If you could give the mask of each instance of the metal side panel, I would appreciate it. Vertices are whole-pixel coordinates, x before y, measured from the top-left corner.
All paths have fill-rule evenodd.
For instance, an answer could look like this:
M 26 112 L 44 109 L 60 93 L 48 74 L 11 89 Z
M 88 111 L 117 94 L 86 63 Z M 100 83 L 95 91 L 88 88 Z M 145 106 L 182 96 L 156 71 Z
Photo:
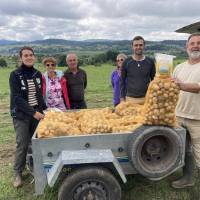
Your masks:
M 42 156 L 44 164 L 45 163 L 54 163 L 57 159 L 60 152 L 64 150 L 71 151 L 78 150 L 107 149 L 111 149 L 113 153 L 116 157 L 122 157 L 127 156 L 127 148 L 128 136 L 132 133 L 107 134 L 109 133 L 105 134 L 86 135 L 76 136 L 65 136 L 50 138 L 33 138 L 40 143 Z
M 53 186 L 55 183 L 62 169 L 63 165 L 62 152 L 58 157 L 55 163 L 54 163 L 52 168 L 51 168 L 49 172 L 47 172 L 47 178 L 48 184 L 50 187 L 54 187 Z
M 35 195 L 42 195 L 44 191 L 45 187 L 47 184 L 47 178 L 45 170 L 42 166 L 43 166 L 43 160 L 40 145 L 38 141 L 34 141 L 32 140 L 33 158 L 34 166 L 33 164 L 34 170 L 35 188 Z
M 109 149 L 94 150 L 96 149 L 92 150 L 80 150 L 74 151 L 76 150 L 70 151 L 63 151 L 61 152 L 53 166 L 47 174 L 47 178 L 49 186 L 52 187 L 55 183 L 64 165 L 76 164 L 80 165 L 83 164 L 102 163 L 113 163 L 113 165 L 120 176 L 124 183 L 127 181 L 124 173 L 118 161 L 112 153 L 113 152 Z

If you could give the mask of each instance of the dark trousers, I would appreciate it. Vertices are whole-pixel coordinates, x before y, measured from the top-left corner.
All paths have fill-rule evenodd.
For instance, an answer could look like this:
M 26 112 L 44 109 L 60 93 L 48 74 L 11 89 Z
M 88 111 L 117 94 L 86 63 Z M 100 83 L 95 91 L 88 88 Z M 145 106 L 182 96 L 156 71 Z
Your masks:
M 28 149 L 29 144 L 31 143 L 31 139 L 37 126 L 39 121 L 33 118 L 29 118 L 31 119 L 18 120 L 20 119 L 13 119 L 14 128 L 16 133 L 16 151 L 14 165 L 14 170 L 15 174 L 21 174 L 23 171 L 25 167 L 26 163 L 26 157 Z
M 83 101 L 75 101 L 77 102 L 73 101 L 70 101 L 70 105 L 71 109 L 86 109 L 87 107 L 86 103 L 83 99 Z

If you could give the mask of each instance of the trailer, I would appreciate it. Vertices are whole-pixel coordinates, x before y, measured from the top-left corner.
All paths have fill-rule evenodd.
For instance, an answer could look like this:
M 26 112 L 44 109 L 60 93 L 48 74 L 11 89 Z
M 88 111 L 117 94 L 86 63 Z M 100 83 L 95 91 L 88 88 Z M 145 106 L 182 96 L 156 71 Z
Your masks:
M 111 133 L 75 136 L 63 136 L 51 138 L 37 138 L 37 129 L 32 139 L 33 162 L 35 185 L 35 191 L 36 195 L 42 195 L 47 184 L 52 188 L 58 181 L 60 186 L 57 199 L 62 200 L 120 200 L 121 198 L 121 190 L 120 183 L 127 183 L 126 175 L 138 173 L 147 178 L 154 181 L 162 179 L 179 169 L 184 165 L 185 148 L 186 130 L 181 127 L 172 128 L 165 126 L 152 126 L 142 125 L 133 131 L 126 133 Z

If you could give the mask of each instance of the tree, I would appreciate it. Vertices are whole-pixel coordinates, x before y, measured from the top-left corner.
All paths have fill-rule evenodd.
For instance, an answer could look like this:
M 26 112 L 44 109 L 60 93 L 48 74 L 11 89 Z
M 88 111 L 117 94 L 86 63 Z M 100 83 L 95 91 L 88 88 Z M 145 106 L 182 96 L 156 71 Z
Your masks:
M 7 63 L 6 60 L 5 60 L 2 58 L 0 58 L 0 67 L 7 67 Z
M 107 60 L 106 54 L 104 53 L 99 53 L 101 54 L 97 54 L 92 57 L 91 64 L 94 65 L 105 63 Z
M 110 50 L 106 52 L 107 61 L 111 61 L 115 62 L 116 58 L 119 53 L 119 52 L 111 50 Z
M 60 66 L 66 66 L 66 55 L 63 55 L 59 56 L 57 65 Z

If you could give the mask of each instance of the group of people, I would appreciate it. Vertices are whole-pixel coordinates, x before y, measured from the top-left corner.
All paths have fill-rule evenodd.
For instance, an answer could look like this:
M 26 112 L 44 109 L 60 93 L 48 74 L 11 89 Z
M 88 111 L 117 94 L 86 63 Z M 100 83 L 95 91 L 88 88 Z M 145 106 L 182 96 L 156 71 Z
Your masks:
M 16 152 L 14 166 L 15 178 L 14 187 L 20 187 L 22 184 L 22 173 L 25 167 L 28 148 L 35 130 L 40 120 L 44 118 L 44 111 L 48 108 L 56 108 L 62 111 L 65 111 L 69 109 L 80 109 L 87 108 L 84 96 L 84 91 L 87 85 L 87 77 L 86 72 L 78 67 L 78 59 L 76 55 L 72 53 L 67 55 L 66 62 L 69 68 L 63 73 L 62 71 L 56 70 L 56 60 L 52 57 L 44 58 L 43 63 L 46 67 L 46 71 L 43 75 L 41 72 L 34 68 L 35 59 L 36 59 L 33 49 L 29 47 L 23 47 L 19 53 L 21 64 L 19 68 L 11 72 L 9 80 L 10 88 L 10 105 L 11 115 L 13 118 L 13 123 L 16 134 Z
M 69 109 L 82 109 L 87 108 L 84 96 L 84 90 L 86 89 L 87 85 L 87 77 L 86 72 L 78 67 L 78 59 L 76 55 L 77 54 L 68 54 L 66 58 L 66 63 L 67 61 L 68 68 L 64 73 L 60 70 L 56 70 L 56 64 L 57 66 L 56 60 L 52 57 L 50 57 L 44 58 L 43 63 L 44 64 L 46 68 L 46 72 L 44 73 L 42 81 L 43 95 L 46 104 L 48 108 L 56 108 L 60 110 L 65 111 Z
M 188 56 L 188 60 L 176 67 L 173 73 L 172 81 L 176 83 L 180 90 L 179 98 L 176 109 L 176 115 L 178 124 L 186 129 L 187 133 L 186 137 L 185 160 L 185 164 L 183 168 L 183 176 L 179 179 L 172 182 L 172 187 L 177 188 L 183 188 L 195 185 L 192 178 L 195 165 L 199 170 L 200 166 L 200 103 L 199 105 L 200 97 L 200 33 L 194 33 L 189 36 L 186 45 L 186 49 Z M 150 82 L 155 77 L 155 66 L 153 60 L 143 55 L 145 44 L 144 39 L 140 36 L 138 36 L 133 39 L 132 44 L 133 55 L 127 59 L 125 54 L 119 54 L 117 57 L 117 69 L 113 72 L 111 77 L 114 95 L 113 102 L 116 107 L 122 100 L 131 101 L 135 103 L 144 104 L 144 98 Z
M 29 47 L 25 47 L 20 50 L 20 56 L 22 63 L 20 67 L 11 73 L 10 77 L 11 105 L 11 113 L 16 134 L 16 154 L 14 166 L 15 177 L 14 186 L 18 187 L 22 185 L 22 173 L 25 167 L 26 157 L 29 143 L 39 121 L 44 118 L 44 110 L 48 107 L 56 107 L 63 111 L 70 109 L 78 109 L 87 108 L 84 96 L 84 91 L 87 86 L 87 77 L 86 72 L 78 67 L 78 59 L 76 54 L 68 54 L 66 60 L 68 68 L 64 73 L 56 69 L 56 60 L 51 57 L 45 58 L 43 61 L 47 71 L 43 74 L 34 68 L 35 55 L 33 49 Z M 193 157 L 195 158 L 196 166 L 200 168 L 200 108 L 199 104 L 200 96 L 200 33 L 196 33 L 189 36 L 186 44 L 186 48 L 188 56 L 188 60 L 176 67 L 172 79 L 179 87 L 181 91 L 176 110 L 177 119 L 180 125 L 185 127 L 188 132 L 187 137 L 187 142 L 185 158 L 185 165 L 183 169 L 183 177 L 171 184 L 175 188 L 181 188 L 193 185 L 192 176 L 194 166 L 193 161 Z M 113 89 L 113 103 L 116 107 L 121 101 L 131 101 L 135 103 L 143 104 L 144 100 L 149 84 L 153 79 L 156 73 L 154 60 L 144 55 L 145 41 L 142 36 L 135 36 L 132 41 L 132 49 L 133 53 L 129 58 L 124 54 L 119 54 L 116 59 L 116 69 L 111 76 L 111 81 Z

